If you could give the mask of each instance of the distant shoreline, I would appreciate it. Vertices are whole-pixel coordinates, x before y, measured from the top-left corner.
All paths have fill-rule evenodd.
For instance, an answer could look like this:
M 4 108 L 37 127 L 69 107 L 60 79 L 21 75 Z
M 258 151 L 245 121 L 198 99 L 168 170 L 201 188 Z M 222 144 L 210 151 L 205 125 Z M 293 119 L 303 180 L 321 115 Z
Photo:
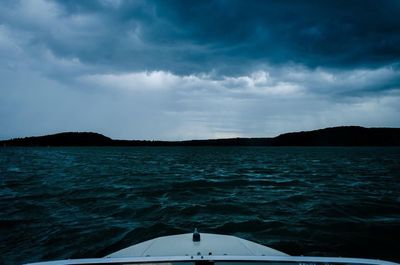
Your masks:
M 340 126 L 310 131 L 294 132 L 282 134 L 276 137 L 268 138 L 236 138 L 218 139 L 196 140 L 174 141 L 129 140 L 115 140 L 100 134 L 91 132 L 67 132 L 49 135 L 33 137 L 17 138 L 0 141 L 0 147 L 19 146 L 119 146 L 217 146 L 400 146 L 400 128 L 367 128 L 356 126 Z

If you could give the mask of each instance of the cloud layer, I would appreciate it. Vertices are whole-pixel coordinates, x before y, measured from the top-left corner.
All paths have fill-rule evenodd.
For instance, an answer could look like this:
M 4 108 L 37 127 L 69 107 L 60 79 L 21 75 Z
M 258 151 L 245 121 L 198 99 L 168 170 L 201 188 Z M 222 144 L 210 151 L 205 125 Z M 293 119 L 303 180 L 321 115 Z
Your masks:
M 0 128 L 0 138 L 5 138 L 70 130 L 75 131 L 87 130 L 100 132 L 115 138 L 138 139 L 178 139 L 253 136 L 273 136 L 286 131 L 306 130 L 337 125 L 400 126 L 400 67 L 400 5 L 398 1 L 301 1 L 203 1 L 199 2 L 177 1 L 28 1 L 5 1 L 0 8 Z

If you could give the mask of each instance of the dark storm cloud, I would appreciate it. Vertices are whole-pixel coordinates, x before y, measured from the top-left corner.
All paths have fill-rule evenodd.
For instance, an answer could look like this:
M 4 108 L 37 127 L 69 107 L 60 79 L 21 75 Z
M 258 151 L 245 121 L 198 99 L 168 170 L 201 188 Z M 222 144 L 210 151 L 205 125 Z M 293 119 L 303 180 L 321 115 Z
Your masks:
M 41 134 L 70 130 L 97 131 L 118 138 L 157 139 L 181 139 L 249 136 L 273 136 L 286 131 L 306 130 L 339 125 L 400 126 L 400 1 L 394 1 L 211 1 L 121 1 L 115 0 L 82 1 L 11 0 L 1 2 L 0 11 L 0 138 Z
M 236 74 L 264 64 L 276 64 L 297 63 L 310 67 L 322 66 L 326 67 L 343 68 L 360 67 L 373 68 L 398 62 L 400 57 L 400 3 L 396 1 L 235 1 L 59 1 L 61 16 L 66 18 L 88 16 L 93 18 L 93 24 L 81 31 L 49 31 L 21 22 L 21 18 L 2 13 L 10 22 L 36 33 L 32 42 L 47 46 L 55 55 L 63 57 L 75 57 L 86 63 L 108 66 L 122 70 L 164 70 L 182 74 L 216 71 L 226 74 Z M 7 5 L 17 5 L 12 2 Z
M 121 12 L 115 12 L 110 6 L 98 4 L 91 6 L 64 5 L 70 13 L 83 12 L 99 12 L 110 21 L 111 30 L 101 38 L 104 43 L 102 55 L 105 61 L 114 60 L 105 51 L 115 52 L 115 48 L 121 48 L 129 60 L 138 59 L 151 67 L 152 63 L 136 56 L 141 54 L 128 47 L 119 47 L 114 33 L 121 33 L 121 38 L 125 37 L 127 31 L 140 27 L 140 36 L 145 43 L 154 44 L 154 49 L 147 50 L 145 56 L 157 61 L 157 65 L 162 61 L 164 70 L 181 71 L 186 67 L 193 71 L 209 71 L 213 68 L 229 68 L 229 63 L 284 63 L 291 61 L 313 67 L 318 66 L 349 67 L 359 65 L 374 67 L 398 61 L 400 57 L 400 3 L 396 1 L 196 1 L 172 1 L 138 2 L 123 2 L 117 9 Z M 97 58 L 99 51 L 95 50 L 92 59 Z M 106 36 L 109 32 L 113 36 Z
M 163 2 L 164 6 L 158 6 L 160 16 L 169 21 L 183 32 L 180 39 L 189 40 L 197 44 L 209 47 L 208 52 L 221 63 L 227 58 L 234 58 L 236 62 L 254 62 L 285 63 L 290 61 L 313 67 L 318 66 L 347 67 L 360 66 L 377 66 L 398 61 L 400 57 L 400 6 L 399 1 L 223 1 L 201 2 L 195 5 L 187 0 L 177 2 Z

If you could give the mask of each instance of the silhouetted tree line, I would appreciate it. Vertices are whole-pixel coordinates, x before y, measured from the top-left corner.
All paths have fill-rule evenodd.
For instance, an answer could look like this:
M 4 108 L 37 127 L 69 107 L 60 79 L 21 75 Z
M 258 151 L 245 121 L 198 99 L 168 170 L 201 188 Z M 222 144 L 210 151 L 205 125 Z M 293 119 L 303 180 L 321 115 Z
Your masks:
M 161 141 L 139 140 L 114 140 L 101 134 L 90 132 L 68 132 L 36 137 L 17 138 L 3 141 L 0 141 L 0 146 L 400 146 L 400 128 L 367 128 L 355 126 L 343 126 L 310 131 L 289 133 L 283 134 L 273 138 L 239 138 L 219 139 L 199 140 L 177 141 Z

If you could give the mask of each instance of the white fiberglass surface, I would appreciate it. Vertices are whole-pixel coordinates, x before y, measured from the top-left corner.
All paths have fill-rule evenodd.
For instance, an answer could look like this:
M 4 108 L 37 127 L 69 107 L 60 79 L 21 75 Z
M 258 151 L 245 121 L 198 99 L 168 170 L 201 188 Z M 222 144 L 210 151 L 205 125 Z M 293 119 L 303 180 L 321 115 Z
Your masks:
M 291 256 L 278 257 L 280 256 L 258 257 L 253 259 L 245 260 L 241 257 L 204 256 L 198 257 L 194 256 L 188 257 L 175 257 L 150 259 L 149 257 L 139 259 L 119 258 L 84 259 L 70 260 L 64 260 L 45 262 L 33 263 L 27 265 L 107 265 L 105 264 L 124 265 L 400 265 L 397 263 L 386 261 L 369 259 L 347 258 L 314 257 Z

